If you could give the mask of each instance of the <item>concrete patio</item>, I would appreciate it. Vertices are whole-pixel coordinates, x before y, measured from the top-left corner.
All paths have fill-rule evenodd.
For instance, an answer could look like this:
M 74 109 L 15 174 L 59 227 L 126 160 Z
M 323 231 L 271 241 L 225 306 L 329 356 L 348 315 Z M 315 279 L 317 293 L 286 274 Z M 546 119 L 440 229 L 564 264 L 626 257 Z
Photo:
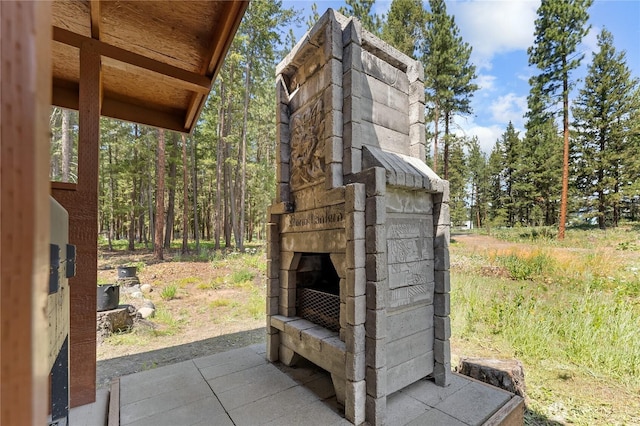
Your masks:
M 351 425 L 344 417 L 341 408 L 337 403 L 330 376 L 322 370 L 309 363 L 292 368 L 266 362 L 264 344 L 258 344 L 121 377 L 115 381 L 111 391 L 111 404 L 108 424 L 128 426 L 197 425 Z M 523 402 L 520 397 L 454 373 L 450 386 L 443 388 L 423 379 L 390 396 L 387 403 L 386 425 L 444 425 L 448 426 L 508 424 L 522 424 Z M 78 409 L 73 409 L 72 416 L 73 424 L 97 425 L 96 418 L 105 419 L 104 410 L 84 410 L 96 417 L 80 419 Z

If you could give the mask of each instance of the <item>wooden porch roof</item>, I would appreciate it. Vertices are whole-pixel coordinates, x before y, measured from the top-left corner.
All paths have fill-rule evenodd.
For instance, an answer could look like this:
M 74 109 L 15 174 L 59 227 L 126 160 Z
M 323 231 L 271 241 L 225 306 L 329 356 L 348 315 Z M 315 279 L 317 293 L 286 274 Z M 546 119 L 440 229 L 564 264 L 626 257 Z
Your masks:
M 84 1 L 55 0 L 52 7 L 53 38 L 52 49 L 52 105 L 78 110 L 80 73 L 79 69 L 80 47 L 86 43 L 102 56 L 101 75 L 101 115 L 187 133 L 192 131 L 246 9 L 249 1 L 112 1 L 96 0 Z

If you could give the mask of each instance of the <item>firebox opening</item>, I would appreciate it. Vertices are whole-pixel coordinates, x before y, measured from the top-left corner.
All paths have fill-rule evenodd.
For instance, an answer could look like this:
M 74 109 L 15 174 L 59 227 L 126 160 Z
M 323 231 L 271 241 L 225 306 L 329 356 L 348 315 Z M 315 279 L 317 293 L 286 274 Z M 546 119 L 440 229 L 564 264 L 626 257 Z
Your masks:
M 302 253 L 296 273 L 296 308 L 298 316 L 333 331 L 339 331 L 340 327 L 339 323 L 340 303 L 339 293 L 340 289 L 340 279 L 332 263 L 329 253 Z

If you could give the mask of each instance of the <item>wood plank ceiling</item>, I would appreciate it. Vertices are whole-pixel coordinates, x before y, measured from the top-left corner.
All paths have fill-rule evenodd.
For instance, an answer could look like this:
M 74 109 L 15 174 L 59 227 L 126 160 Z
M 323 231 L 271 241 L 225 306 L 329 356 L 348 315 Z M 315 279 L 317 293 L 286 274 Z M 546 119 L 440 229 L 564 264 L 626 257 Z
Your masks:
M 78 110 L 79 66 L 80 46 L 96 51 L 102 56 L 101 79 L 101 114 L 110 117 L 188 133 L 192 131 L 212 85 L 246 9 L 249 1 L 98 1 L 56 0 L 53 4 L 52 82 L 53 86 L 52 105 Z

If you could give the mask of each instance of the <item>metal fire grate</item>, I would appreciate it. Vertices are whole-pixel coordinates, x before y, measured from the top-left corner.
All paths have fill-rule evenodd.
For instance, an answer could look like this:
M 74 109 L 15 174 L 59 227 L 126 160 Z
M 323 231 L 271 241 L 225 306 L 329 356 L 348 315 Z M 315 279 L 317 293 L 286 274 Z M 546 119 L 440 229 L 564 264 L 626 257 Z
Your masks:
M 340 297 L 336 295 L 308 288 L 298 288 L 297 303 L 297 315 L 302 318 L 324 327 L 330 330 L 338 332 L 340 329 L 339 319 L 340 313 Z

